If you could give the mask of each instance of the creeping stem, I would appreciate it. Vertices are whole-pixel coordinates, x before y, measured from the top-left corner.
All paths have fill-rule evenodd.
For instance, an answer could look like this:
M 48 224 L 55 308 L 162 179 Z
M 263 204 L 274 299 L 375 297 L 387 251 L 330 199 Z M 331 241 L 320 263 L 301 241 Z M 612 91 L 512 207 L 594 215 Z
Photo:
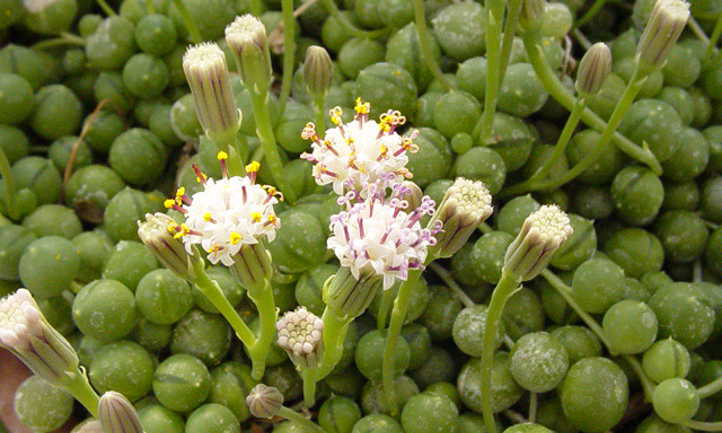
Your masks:
M 414 0 L 415 26 L 418 38 L 421 57 L 423 62 L 433 75 L 439 82 L 446 91 L 451 90 L 452 86 L 443 74 L 433 54 L 430 37 L 426 20 L 424 0 Z
M 527 55 L 537 75 L 547 91 L 558 102 L 568 110 L 572 110 L 576 99 L 563 85 L 554 73 L 543 54 L 539 32 L 525 32 L 522 36 Z M 643 163 L 658 175 L 662 173 L 662 167 L 652 152 L 648 149 L 640 147 L 618 132 L 612 132 L 612 139 L 619 149 L 634 159 Z M 590 109 L 585 108 L 581 115 L 581 120 L 597 131 L 604 131 L 607 127 L 607 123 Z
M 496 108 L 497 97 L 499 88 L 501 83 L 500 71 L 501 61 L 501 50 L 500 43 L 502 26 L 501 23 L 504 11 L 504 0 L 487 0 L 486 21 L 486 31 L 485 38 L 487 54 L 487 65 L 486 86 L 484 108 L 480 122 L 478 126 L 479 130 L 479 143 L 484 145 L 491 135 L 493 124 L 493 119 Z
M 321 3 L 328 13 L 339 22 L 344 29 L 346 33 L 354 37 L 374 39 L 385 36 L 389 33 L 390 29 L 382 29 L 371 31 L 361 30 L 352 24 L 345 15 L 343 15 L 336 4 L 335 0 L 321 0 Z
M 500 81 L 499 86 L 502 86 L 504 76 L 509 63 L 514 36 L 515 36 L 519 20 L 522 3 L 522 0 L 509 0 L 507 15 L 504 25 L 504 34 L 501 47 L 499 70 Z
M 195 44 L 202 42 L 203 38 L 199 28 L 185 5 L 182 0 L 173 0 L 174 4 L 176 7 L 181 17 L 184 26 L 188 32 L 190 36 L 191 42 Z
M 327 433 L 322 428 L 305 417 L 299 413 L 289 408 L 282 406 L 278 412 L 278 416 L 285 418 L 291 421 L 300 425 L 304 426 L 304 431 L 311 431 L 319 433 Z
M 255 305 L 257 309 L 260 323 L 260 331 L 256 342 L 247 349 L 252 362 L 252 371 L 251 375 L 254 379 L 259 380 L 263 377 L 267 355 L 270 351 L 276 331 L 275 326 L 277 319 L 277 309 L 275 303 L 273 291 L 269 281 L 267 280 L 263 289 L 260 290 L 254 289 L 249 290 L 248 295 Z
M 295 33 L 296 29 L 296 24 L 294 14 L 293 0 L 282 0 L 282 13 L 284 38 L 283 53 L 283 71 L 281 89 L 279 99 L 279 113 L 283 115 L 291 90 L 296 49 Z
M 704 386 L 698 388 L 697 392 L 700 398 L 706 398 L 722 390 L 722 377 L 718 377 L 718 378 Z
M 592 5 L 580 19 L 576 20 L 573 26 L 575 28 L 580 28 L 593 19 L 602 8 L 606 4 L 607 0 L 596 0 Z
M 15 220 L 19 219 L 19 215 L 15 205 L 15 185 L 14 178 L 9 161 L 1 145 L 0 147 L 0 174 L 4 181 L 4 198 L 8 216 L 12 219 Z
M 717 17 L 716 21 L 705 52 L 704 58 L 703 62 L 709 62 L 713 60 L 714 52 L 716 45 L 719 40 L 722 33 L 722 11 Z

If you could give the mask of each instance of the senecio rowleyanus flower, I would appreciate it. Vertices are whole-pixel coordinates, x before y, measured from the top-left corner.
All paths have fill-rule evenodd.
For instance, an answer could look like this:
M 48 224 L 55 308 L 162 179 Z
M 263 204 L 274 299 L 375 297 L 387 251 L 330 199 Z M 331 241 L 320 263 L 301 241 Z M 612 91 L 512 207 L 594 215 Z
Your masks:
M 100 396 L 98 407 L 99 419 L 105 433 L 143 433 L 143 429 L 137 413 L 133 405 L 120 393 L 113 391 L 109 391 Z
M 153 214 L 146 214 L 144 221 L 138 221 L 138 235 L 141 240 L 161 263 L 169 269 L 184 278 L 191 281 L 194 279 L 193 266 L 189 255 L 184 246 L 182 241 L 176 237 L 175 229 L 178 225 L 173 218 L 163 213 L 158 212 Z M 174 230 L 169 230 L 170 226 Z
M 208 253 L 208 260 L 215 265 L 219 262 L 230 267 L 236 262 L 234 258 L 244 246 L 258 244 L 264 241 L 273 241 L 280 224 L 273 207 L 282 196 L 273 186 L 255 184 L 257 172 L 260 166 L 256 161 L 246 166 L 247 176 L 239 176 L 227 177 L 224 163 L 228 155 L 220 151 L 218 157 L 224 170 L 224 178 L 217 180 L 208 178 L 195 167 L 197 178 L 203 185 L 203 190 L 188 198 L 183 187 L 179 188 L 174 199 L 165 200 L 166 207 L 175 209 L 185 214 L 185 222 L 181 224 L 171 223 L 167 228 L 176 237 L 182 239 L 189 254 L 193 254 L 193 247 L 198 245 Z
M 327 130 L 324 137 L 319 136 L 313 123 L 308 123 L 302 133 L 302 138 L 312 140 L 312 153 L 302 153 L 301 157 L 314 164 L 313 175 L 319 185 L 332 184 L 335 194 L 342 195 L 349 191 L 356 191 L 360 197 L 366 197 L 366 187 L 384 180 L 386 187 L 412 177 L 406 166 L 408 162 L 407 151 L 415 152 L 418 148 L 413 142 L 414 134 L 404 138 L 396 132 L 397 127 L 405 124 L 406 119 L 400 112 L 390 110 L 380 116 L 379 122 L 369 119 L 370 104 L 356 100 L 355 117 L 351 122 L 343 124 L 341 118 L 343 114 L 339 106 L 330 110 L 330 117 L 335 127 Z
M 346 203 L 347 209 L 331 217 L 330 227 L 332 234 L 327 241 L 328 248 L 334 251 L 342 267 L 348 267 L 354 278 L 358 279 L 370 273 L 383 276 L 383 286 L 385 290 L 391 288 L 396 280 L 406 280 L 409 269 L 422 268 L 426 259 L 428 247 L 436 243 L 435 235 L 439 230 L 422 228 L 420 221 L 424 215 L 433 215 L 435 207 L 434 201 L 427 196 L 423 197 L 420 206 L 408 212 L 408 201 L 398 198 L 408 194 L 407 188 L 400 184 L 393 185 L 390 198 L 385 197 L 386 188 L 380 183 L 369 187 L 369 196 L 363 201 L 353 204 L 351 198 L 353 192 L 340 199 L 340 203 Z
M 318 365 L 322 348 L 323 327 L 324 325 L 323 321 L 304 307 L 300 307 L 295 310 L 287 312 L 279 319 L 276 325 L 278 336 L 277 342 L 280 347 L 285 350 L 296 366 L 304 368 L 312 368 Z

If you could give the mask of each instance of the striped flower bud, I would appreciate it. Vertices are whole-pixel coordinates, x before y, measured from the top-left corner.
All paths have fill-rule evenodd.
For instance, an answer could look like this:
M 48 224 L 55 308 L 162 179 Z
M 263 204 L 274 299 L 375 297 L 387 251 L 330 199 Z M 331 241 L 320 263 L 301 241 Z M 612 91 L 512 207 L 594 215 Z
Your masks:
M 582 58 L 579 64 L 575 86 L 580 95 L 585 97 L 595 95 L 600 89 L 606 79 L 611 72 L 612 68 L 612 57 L 611 52 L 607 45 L 601 42 L 598 42 L 591 46 Z
M 262 384 L 258 384 L 251 390 L 246 399 L 246 403 L 252 415 L 259 418 L 271 418 L 278 414 L 283 404 L 284 400 L 283 394 L 276 388 Z
M 183 58 L 183 69 L 192 93 L 198 119 L 207 136 L 213 140 L 222 143 L 227 143 L 238 131 L 240 124 L 240 112 L 236 106 L 230 83 L 229 73 L 224 53 L 216 43 L 202 43 L 191 47 L 186 52 Z
M 335 311 L 339 317 L 353 318 L 357 317 L 364 313 L 374 298 L 381 289 L 383 282 L 382 276 L 368 269 L 360 273 L 358 277 L 354 276 L 349 268 L 345 267 L 340 267 L 335 275 L 328 279 L 324 285 L 322 292 L 325 305 Z
M 136 411 L 133 405 L 120 393 L 113 391 L 108 391 L 101 396 L 98 406 L 98 417 L 103 429 L 104 433 L 143 433 L 143 429 Z
M 546 0 L 522 0 L 522 5 L 519 17 L 519 24 L 520 28 L 523 32 L 536 31 L 541 29 L 545 12 L 546 4 Z
M 323 321 L 304 307 L 300 307 L 295 310 L 287 312 L 279 319 L 276 325 L 278 337 L 277 343 L 281 348 L 285 350 L 295 365 L 300 368 L 313 368 L 317 366 L 320 360 L 322 350 L 323 336 Z
M 185 247 L 183 242 L 175 232 L 176 228 L 181 227 L 172 217 L 162 213 L 157 213 L 153 214 L 146 214 L 146 221 L 138 221 L 138 234 L 140 239 L 159 261 L 167 268 L 181 277 L 190 281 L 194 281 L 194 276 L 192 260 Z
M 333 63 L 326 49 L 320 46 L 312 45 L 306 51 L 306 55 L 303 67 L 304 77 L 309 93 L 315 96 L 326 94 L 331 84 L 333 73 Z
M 225 38 L 228 45 L 235 57 L 240 75 L 246 86 L 249 90 L 258 92 L 268 88 L 272 78 L 272 70 L 268 39 L 265 27 L 259 19 L 249 13 L 237 18 L 225 28 Z
M 518 235 L 508 248 L 505 255 L 503 272 L 511 272 L 519 281 L 527 281 L 533 279 L 547 266 L 553 255 L 563 242 L 570 237 L 573 232 L 568 216 L 555 205 L 544 205 L 526 218 Z
M 646 70 L 662 67 L 669 52 L 676 42 L 684 29 L 689 18 L 689 4 L 683 0 L 657 0 L 642 34 L 637 47 L 637 58 L 641 67 Z

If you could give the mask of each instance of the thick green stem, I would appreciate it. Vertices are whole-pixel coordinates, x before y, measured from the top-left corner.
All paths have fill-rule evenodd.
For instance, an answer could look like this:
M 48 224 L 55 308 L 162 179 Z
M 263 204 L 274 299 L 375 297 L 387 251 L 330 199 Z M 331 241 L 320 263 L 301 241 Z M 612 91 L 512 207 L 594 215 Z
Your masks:
M 694 33 L 696 37 L 704 43 L 707 44 L 710 40 L 700 25 L 694 17 L 695 16 L 690 16 L 688 20 L 688 25 L 691 31 Z
M 248 295 L 255 305 L 259 314 L 260 331 L 257 339 L 254 345 L 248 350 L 252 363 L 252 371 L 251 376 L 258 381 L 262 378 L 265 370 L 266 359 L 276 334 L 277 311 L 273 291 L 269 281 L 266 281 L 265 287 L 261 290 L 249 290 Z
M 98 6 L 102 9 L 105 14 L 110 17 L 115 16 L 117 15 L 115 11 L 109 6 L 105 0 L 97 0 L 97 2 Z
M 289 408 L 282 406 L 278 414 L 276 415 L 287 419 L 303 426 L 308 430 L 313 431 L 320 433 L 327 433 L 320 426 L 305 417 L 299 413 Z
M 236 133 L 233 142 L 229 149 L 229 174 L 234 175 L 233 172 L 238 173 L 237 175 L 241 176 L 245 174 L 245 166 L 248 155 L 248 146 L 245 137 L 240 133 Z
M 492 294 L 487 311 L 487 318 L 483 338 L 483 344 L 481 356 L 480 389 L 481 394 L 482 412 L 487 433 L 496 433 L 496 425 L 492 406 L 491 385 L 492 372 L 496 345 L 496 339 L 504 308 L 507 301 L 520 285 L 518 278 L 506 271 L 502 270 L 502 275 L 497 285 Z
M 1 145 L 0 147 L 0 174 L 4 181 L 4 198 L 8 216 L 10 219 L 17 220 L 19 219 L 19 215 L 15 205 L 15 185 L 14 178 L 9 161 Z
M 258 90 L 251 89 L 251 94 L 252 104 L 256 122 L 256 132 L 261 144 L 264 156 L 264 160 L 270 170 L 273 181 L 285 196 L 288 202 L 292 204 L 296 201 L 295 193 L 291 188 L 287 181 L 275 138 L 269 110 L 269 100 L 268 89 L 260 89 Z
M 386 336 L 383 358 L 382 372 L 383 390 L 387 406 L 392 417 L 398 415 L 398 408 L 394 385 L 394 365 L 397 342 L 408 310 L 408 306 L 410 299 L 411 289 L 421 276 L 422 271 L 418 268 L 409 272 L 407 279 L 399 287 L 398 293 L 394 303 L 389 326 Z
M 574 23 L 573 28 L 579 28 L 581 27 L 593 19 L 599 11 L 603 8 L 607 1 L 608 0 L 596 0 L 583 16 Z
M 74 45 L 84 47 L 85 45 L 85 40 L 78 36 L 68 33 L 63 33 L 60 37 L 49 39 L 44 40 L 32 45 L 31 49 L 39 50 L 51 48 L 68 45 Z
M 722 376 L 715 380 L 697 389 L 697 393 L 701 399 L 706 398 L 722 390 Z
M 182 0 L 173 0 L 174 4 L 176 7 L 181 17 L 184 26 L 188 32 L 190 36 L 191 42 L 195 44 L 202 42 L 203 38 L 199 28 L 188 10 Z
M 551 157 L 542 165 L 542 167 L 527 180 L 523 182 L 505 189 L 501 194 L 502 198 L 514 195 L 519 195 L 534 190 L 537 183 L 546 177 L 554 165 L 564 154 L 568 143 L 577 127 L 586 104 L 584 98 L 577 99 L 557 142 Z
M 230 303 L 216 282 L 209 277 L 204 268 L 204 263 L 202 259 L 198 259 L 193 262 L 194 271 L 196 275 L 195 284 L 203 294 L 218 310 L 229 323 L 238 337 L 248 349 L 252 348 L 257 341 L 253 333 Z
M 466 307 L 472 307 L 476 304 L 474 302 L 464 291 L 456 282 L 449 272 L 444 267 L 437 263 L 431 263 L 429 266 L 453 292 L 462 304 Z
M 487 0 L 486 17 L 486 32 L 485 36 L 486 46 L 487 69 L 484 108 L 480 122 L 477 126 L 478 131 L 474 131 L 474 136 L 478 132 L 479 136 L 479 143 L 485 145 L 491 135 L 498 94 L 498 90 L 501 84 L 500 70 L 501 60 L 501 49 L 500 44 L 502 27 L 501 22 L 504 11 L 504 2 L 499 0 Z
M 572 168 L 559 177 L 543 182 L 538 182 L 533 186 L 537 189 L 553 190 L 571 181 L 593 165 L 598 162 L 600 156 L 609 143 L 613 136 L 643 85 L 646 79 L 646 74 L 642 74 L 637 66 L 621 98 L 618 102 L 599 140 L 593 150 L 585 155 L 583 159 Z
M 421 59 L 432 74 L 439 82 L 446 91 L 451 90 L 453 87 L 444 75 L 433 54 L 431 41 L 426 20 L 425 7 L 424 0 L 414 0 L 415 26 L 417 33 L 419 44 Z
M 535 32 L 527 32 L 522 35 L 527 55 L 538 77 L 551 96 L 564 107 L 571 111 L 576 101 L 575 97 L 569 92 L 555 75 L 544 56 L 539 34 Z M 618 132 L 614 132 L 611 137 L 619 149 L 634 159 L 643 163 L 659 176 L 662 172 L 661 165 L 650 150 L 640 147 Z M 586 107 L 581 116 L 582 121 L 595 130 L 602 131 L 607 128 L 607 124 L 604 120 Z
M 720 13 L 717 18 L 713 31 L 707 46 L 704 57 L 703 62 L 710 62 L 713 58 L 714 52 L 716 45 L 719 40 L 722 33 L 722 13 Z
M 293 0 L 282 0 L 282 12 L 284 39 L 283 64 L 283 71 L 281 89 L 279 99 L 279 115 L 283 115 L 291 90 L 291 86 L 293 77 L 296 48 L 295 32 L 296 28 L 296 23 L 294 15 L 294 4 Z
M 503 85 L 503 80 L 510 58 L 514 38 L 518 25 L 522 4 L 522 0 L 508 0 L 508 7 L 506 19 L 504 25 L 504 34 L 501 47 L 499 71 L 499 76 L 501 80 L 499 86 Z
M 653 395 L 655 386 L 653 382 L 648 378 L 637 358 L 631 355 L 624 355 L 623 358 L 627 361 L 638 376 L 642 385 L 646 401 L 651 403 Z
M 538 404 L 538 394 L 534 392 L 530 392 L 529 402 L 529 406 L 528 421 L 531 423 L 535 423 L 536 419 Z
M 391 29 L 382 29 L 371 31 L 362 30 L 353 25 L 341 12 L 336 4 L 335 0 L 322 0 L 321 3 L 328 13 L 339 22 L 344 29 L 346 33 L 354 37 L 361 38 L 375 39 L 389 34 Z
M 314 371 L 311 369 L 304 369 L 301 371 L 301 375 L 303 382 L 303 386 L 304 404 L 307 408 L 311 408 L 315 405 L 315 401 L 316 381 L 314 378 Z
M 264 9 L 263 0 L 250 0 L 249 3 L 250 3 L 249 8 L 251 14 L 255 16 L 260 18 L 264 11 Z
M 388 318 L 390 309 L 393 303 L 393 298 L 394 292 L 390 290 L 385 290 L 383 293 L 377 316 L 377 329 L 382 330 L 386 328 Z
M 91 414 L 93 416 L 97 418 L 98 414 L 98 410 L 99 396 L 89 383 L 87 376 L 81 368 L 76 374 L 63 383 L 64 387 L 72 394 L 74 398 L 82 404 Z
M 681 424 L 691 429 L 699 431 L 709 431 L 711 432 L 722 431 L 722 421 L 714 422 L 704 422 L 693 420 L 689 420 Z
M 322 132 L 326 130 L 325 114 L 326 92 L 314 95 L 314 99 L 315 117 L 316 127 L 318 131 Z

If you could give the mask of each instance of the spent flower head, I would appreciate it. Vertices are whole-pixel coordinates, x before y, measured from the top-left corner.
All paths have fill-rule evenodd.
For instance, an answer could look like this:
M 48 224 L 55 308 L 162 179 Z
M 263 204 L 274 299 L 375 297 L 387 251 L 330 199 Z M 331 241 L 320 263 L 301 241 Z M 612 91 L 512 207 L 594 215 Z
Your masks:
M 198 119 L 206 134 L 211 138 L 226 142 L 225 138 L 234 136 L 239 129 L 240 115 L 235 103 L 230 83 L 230 77 L 224 53 L 216 43 L 206 42 L 189 47 L 183 58 L 183 69 L 192 93 Z
M 268 386 L 264 384 L 258 384 L 251 390 L 246 399 L 246 403 L 252 415 L 261 418 L 271 418 L 278 414 L 283 404 L 284 400 L 283 394 L 276 388 Z
M 574 232 L 567 214 L 555 205 L 544 205 L 526 218 L 518 235 L 508 248 L 505 255 L 504 270 L 511 273 L 521 281 L 528 281 L 537 276 L 547 265 L 556 251 Z
M 98 405 L 98 417 L 105 433 L 143 433 L 143 429 L 137 413 L 133 405 L 120 393 L 113 391 L 108 391 L 100 397 Z
M 394 185 L 390 198 L 385 198 L 385 189 L 381 183 L 369 187 L 369 196 L 361 202 L 351 203 L 355 192 L 350 192 L 339 201 L 346 204 L 347 209 L 331 217 L 330 227 L 332 234 L 327 241 L 327 246 L 334 251 L 342 266 L 349 268 L 353 276 L 358 279 L 364 274 L 372 273 L 383 277 L 383 288 L 389 290 L 396 280 L 406 280 L 409 269 L 423 268 L 427 255 L 427 249 L 436 243 L 435 235 L 438 230 L 423 229 L 419 220 L 425 215 L 434 214 L 435 202 L 425 195 L 419 207 L 409 210 L 407 201 L 399 198 L 407 193 L 407 188 L 400 184 Z
M 685 27 L 689 18 L 689 4 L 683 0 L 657 0 L 638 43 L 637 48 L 637 58 L 640 66 L 645 70 L 662 67 L 669 52 L 675 44 Z
M 277 321 L 276 326 L 278 338 L 277 342 L 280 347 L 285 350 L 296 366 L 304 368 L 312 368 L 316 366 L 320 360 L 320 355 L 322 348 L 323 326 L 323 321 L 304 307 L 298 307 L 296 310 L 287 312 Z
M 341 195 L 349 191 L 355 191 L 360 198 L 366 197 L 368 185 L 375 185 L 381 181 L 385 187 L 390 186 L 412 176 L 406 166 L 408 162 L 407 152 L 414 152 L 419 148 L 413 142 L 415 134 L 403 137 L 396 132 L 397 127 L 405 124 L 406 119 L 400 112 L 391 110 L 381 115 L 378 122 L 369 118 L 370 105 L 357 98 L 354 119 L 346 124 L 342 122 L 342 111 L 338 106 L 330 111 L 331 120 L 336 127 L 326 130 L 324 137 L 319 136 L 313 123 L 307 124 L 302 133 L 302 137 L 312 141 L 312 151 L 300 156 L 314 164 L 313 171 L 314 178 L 319 185 L 331 184 L 335 193 Z

